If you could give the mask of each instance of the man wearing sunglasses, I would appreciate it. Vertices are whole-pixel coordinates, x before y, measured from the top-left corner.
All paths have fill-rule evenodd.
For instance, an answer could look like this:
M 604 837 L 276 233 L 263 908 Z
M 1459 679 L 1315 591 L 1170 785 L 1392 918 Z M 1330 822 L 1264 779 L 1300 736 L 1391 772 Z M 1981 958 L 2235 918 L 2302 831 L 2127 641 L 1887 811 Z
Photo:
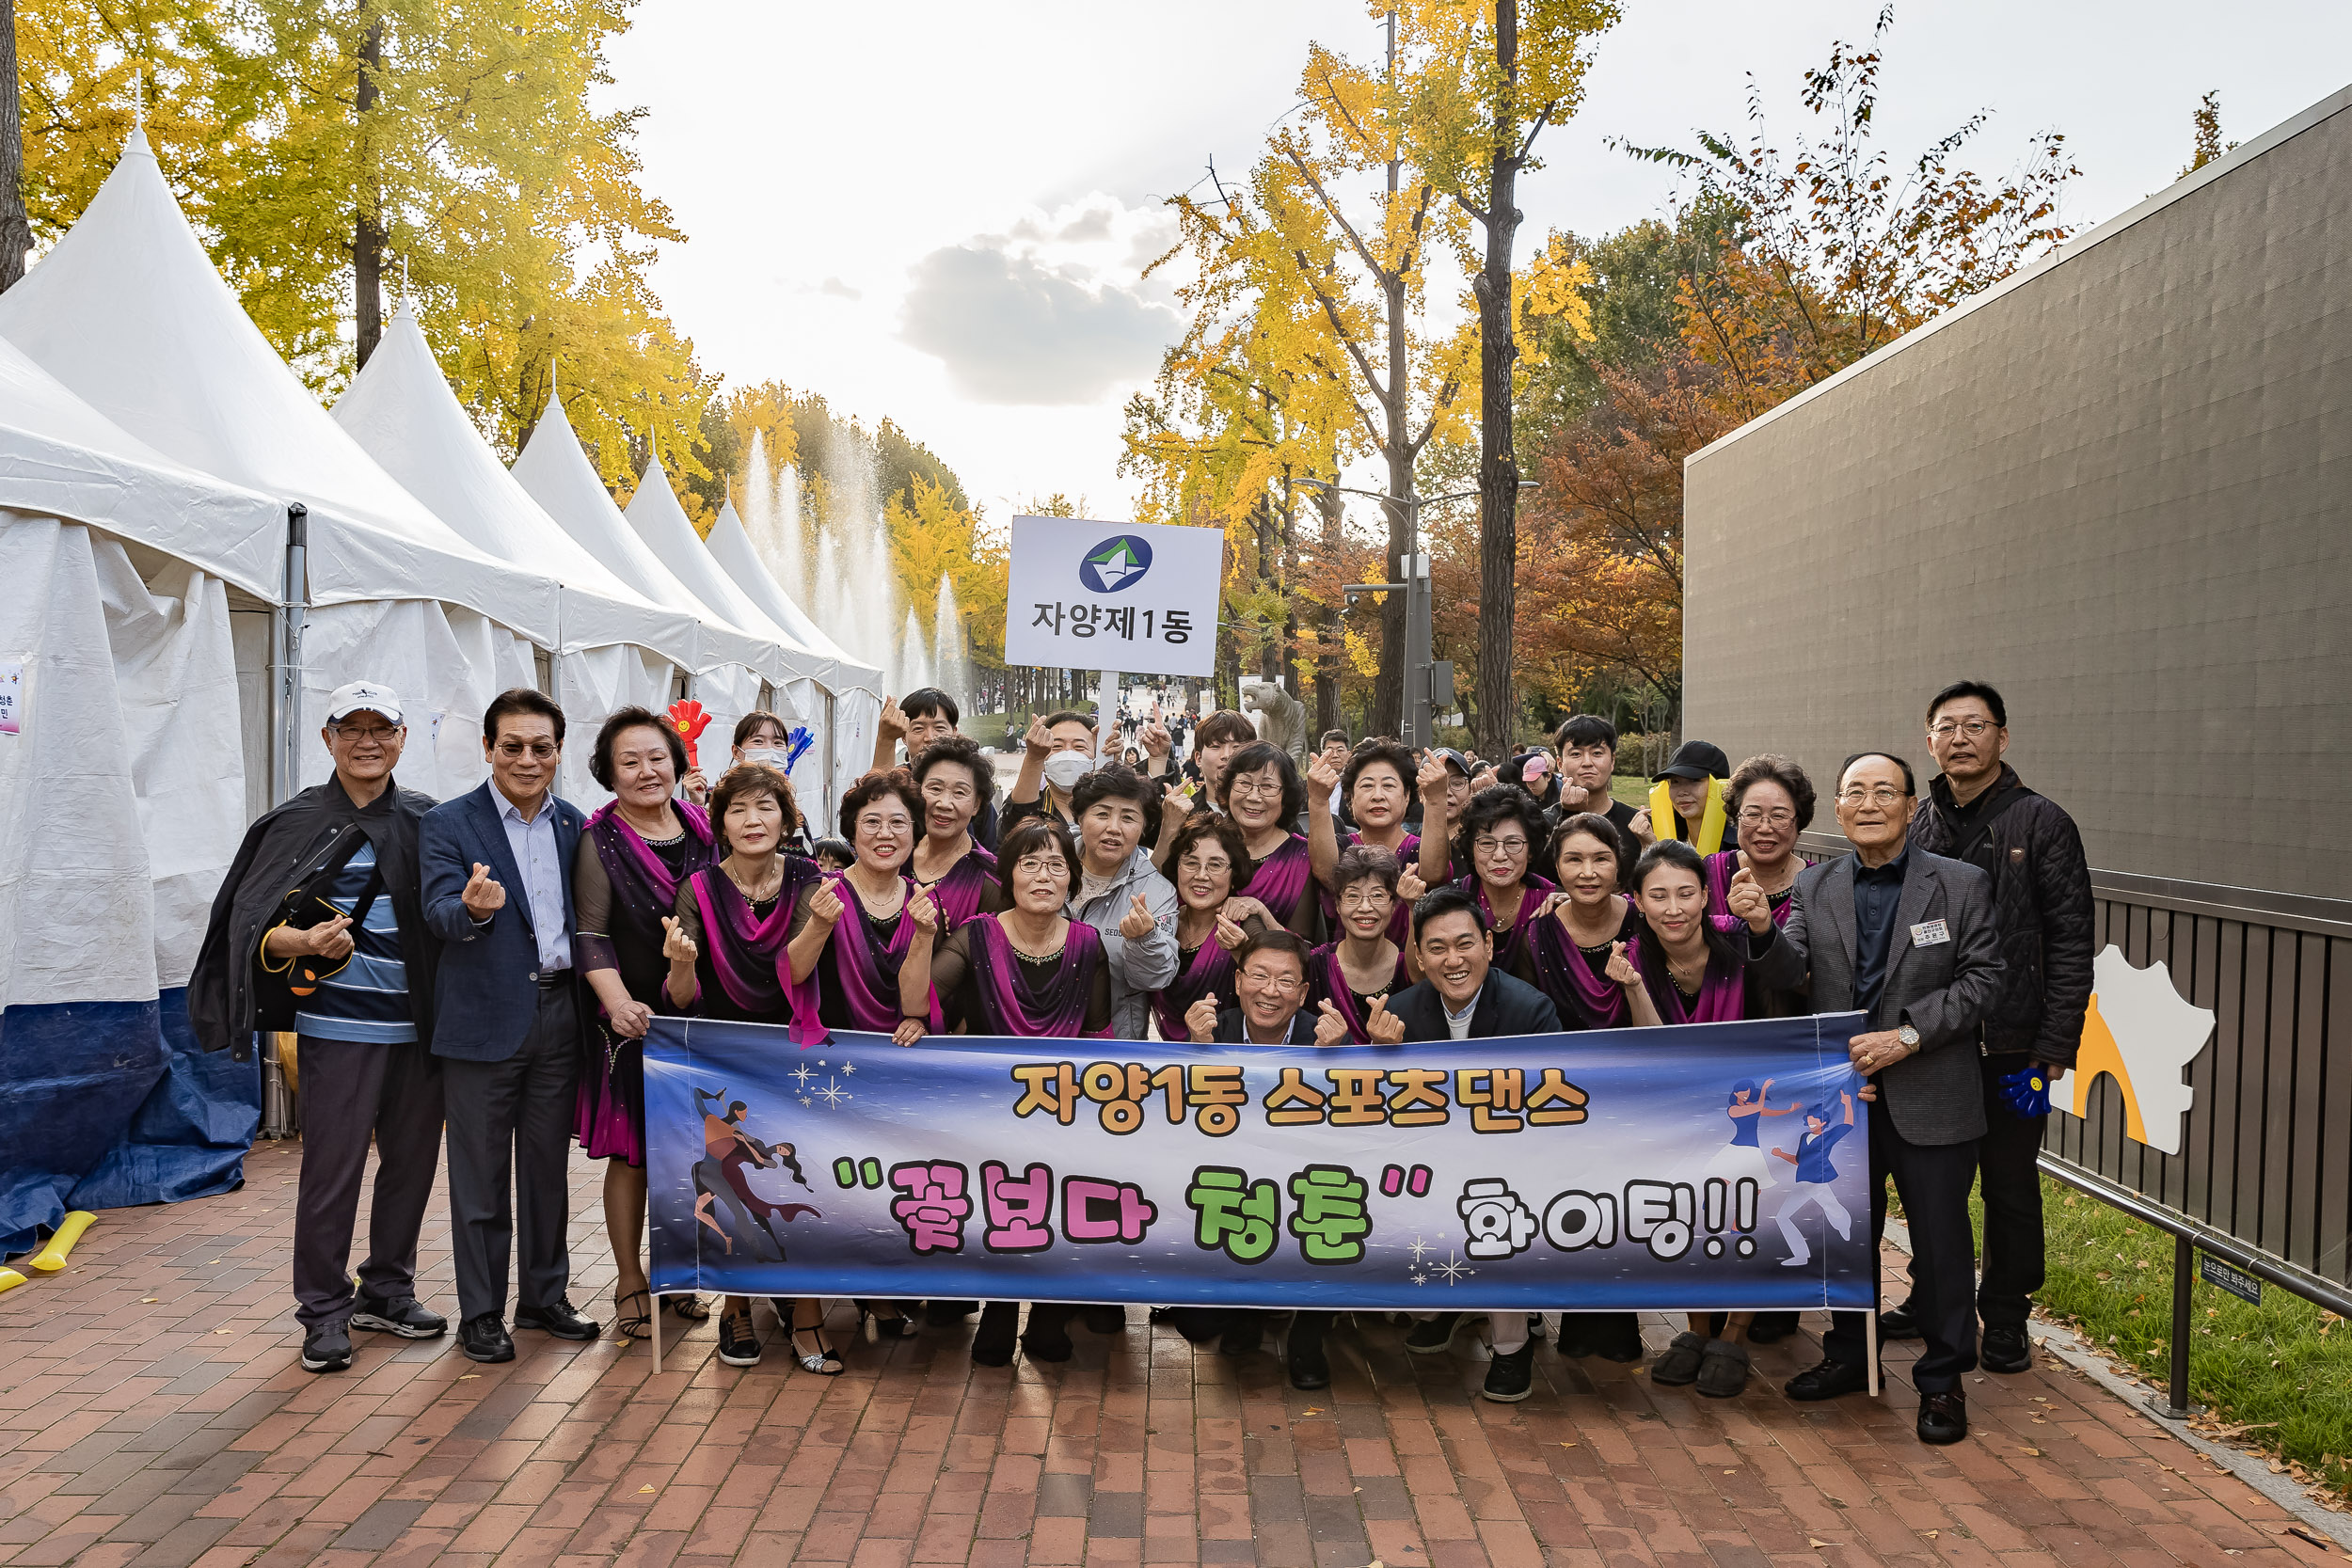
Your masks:
M 484 715 L 485 753 L 492 777 L 476 789 L 434 810 L 422 824 L 421 852 L 426 919 L 444 945 L 437 976 L 436 1054 L 444 1059 L 453 1250 L 461 1309 L 460 1348 L 477 1362 L 504 1362 L 515 1356 L 505 1322 L 509 1256 L 519 1241 L 517 1324 L 567 1339 L 593 1340 L 599 1330 L 568 1302 L 567 1162 L 577 1088 L 582 1026 L 572 948 L 576 927 L 571 872 L 585 819 L 575 806 L 552 795 L 565 730 L 562 707 L 537 690 L 518 687 L 495 697 Z
M 422 916 L 417 864 L 421 822 L 436 801 L 393 781 L 407 733 L 400 697 L 380 683 L 354 682 L 330 694 L 323 735 L 334 773 L 267 814 L 251 827 L 217 894 L 188 991 L 190 1021 L 202 1046 L 248 1060 L 257 1029 L 298 1033 L 295 1080 L 304 1138 L 291 1266 L 305 1370 L 324 1373 L 350 1366 L 353 1327 L 421 1339 L 440 1336 L 447 1323 L 414 1299 L 417 1244 L 439 1155 L 444 1097 L 440 1063 L 431 1053 L 436 951 Z M 349 1261 L 371 1136 L 379 1157 L 366 1257 L 354 1290 Z

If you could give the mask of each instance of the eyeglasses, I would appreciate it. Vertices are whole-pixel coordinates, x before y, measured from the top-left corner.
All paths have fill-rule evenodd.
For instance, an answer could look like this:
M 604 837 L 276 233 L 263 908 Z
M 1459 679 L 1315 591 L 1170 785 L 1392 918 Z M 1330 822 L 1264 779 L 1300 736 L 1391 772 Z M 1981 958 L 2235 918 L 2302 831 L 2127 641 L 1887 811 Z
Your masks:
M 1257 799 L 1279 799 L 1283 791 L 1279 781 L 1263 781 L 1253 777 L 1234 778 L 1228 788 L 1231 796 Z
M 366 743 L 385 744 L 396 738 L 404 732 L 401 726 L 358 728 L 344 724 L 334 726 L 339 738 L 354 744 Z
M 1384 887 L 1375 883 L 1359 883 L 1342 892 L 1338 899 L 1338 907 L 1343 910 L 1370 909 L 1394 902 L 1394 895 Z
M 1013 868 L 1017 875 L 1031 876 L 1050 871 L 1058 876 L 1066 873 L 1066 863 L 1058 856 L 1030 856 L 1018 861 Z
M 1502 838 L 1482 836 L 1472 841 L 1473 852 L 1481 855 L 1493 854 L 1518 855 L 1526 852 L 1529 847 L 1529 841 L 1523 837 Z
M 1740 824 L 1779 828 L 1792 825 L 1795 819 L 1793 812 L 1783 809 L 1766 810 L 1756 808 L 1744 808 L 1738 815 L 1737 819 Z
M 1841 791 L 1836 798 L 1840 803 L 1851 806 L 1857 806 L 1866 802 L 1886 807 L 1896 805 L 1908 797 L 1906 792 L 1895 786 L 1881 784 L 1868 789 L 1853 788 Z
M 887 816 L 877 814 L 866 814 L 856 819 L 855 828 L 862 832 L 902 832 L 910 830 L 912 826 L 911 819 L 904 815 Z
M 554 742 L 543 741 L 527 743 L 517 740 L 501 741 L 497 748 L 500 754 L 511 760 L 518 759 L 526 754 L 542 761 L 552 759 L 558 754 L 559 748 Z
M 1956 721 L 1947 719 L 1937 721 L 1928 726 L 1928 734 L 1939 739 L 1947 738 L 1956 733 L 1972 739 L 1980 737 L 1998 727 L 1993 721 L 1985 719 L 1974 719 Z
M 1287 974 L 1277 974 L 1254 967 L 1243 972 L 1242 977 L 1249 980 L 1258 988 L 1286 995 L 1300 990 L 1305 983 L 1302 978 Z

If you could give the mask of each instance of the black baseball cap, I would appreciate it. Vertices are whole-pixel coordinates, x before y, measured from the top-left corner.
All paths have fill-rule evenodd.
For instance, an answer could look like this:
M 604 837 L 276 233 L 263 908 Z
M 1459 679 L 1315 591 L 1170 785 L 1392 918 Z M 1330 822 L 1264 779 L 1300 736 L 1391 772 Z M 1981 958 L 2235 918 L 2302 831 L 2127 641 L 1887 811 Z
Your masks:
M 1724 752 L 1713 743 L 1690 739 L 1679 747 L 1667 766 L 1652 777 L 1653 783 L 1672 778 L 1694 781 L 1709 778 L 1728 778 L 1731 770 Z
M 1432 748 L 1431 754 L 1443 759 L 1448 766 L 1458 771 L 1466 778 L 1472 775 L 1473 769 L 1469 760 L 1460 751 L 1451 748 Z

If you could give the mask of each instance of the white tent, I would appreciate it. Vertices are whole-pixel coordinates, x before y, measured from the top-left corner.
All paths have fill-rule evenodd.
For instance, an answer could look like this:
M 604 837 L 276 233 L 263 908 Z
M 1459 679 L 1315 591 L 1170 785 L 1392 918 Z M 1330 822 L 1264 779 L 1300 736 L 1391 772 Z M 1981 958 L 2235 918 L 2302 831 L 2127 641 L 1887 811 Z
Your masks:
M 839 800 L 854 781 L 869 768 L 880 711 L 880 671 L 852 659 L 795 604 L 760 558 L 730 499 L 723 507 L 705 546 L 730 580 L 767 615 L 826 661 L 815 677 L 789 689 L 790 700 L 804 712 L 818 711 L 824 700 L 818 686 L 831 692 L 831 721 L 818 728 L 820 738 L 795 775 L 796 785 L 803 775 L 833 781 L 832 800 Z
M 713 716 L 711 725 L 698 743 L 698 757 L 713 779 L 724 763 L 733 728 L 739 718 L 763 705 L 763 688 L 790 680 L 796 664 L 777 641 L 741 626 L 710 608 L 667 568 L 627 522 L 582 450 L 560 401 L 553 399 L 513 466 L 513 477 L 573 540 L 614 574 L 657 601 L 696 618 L 701 625 L 700 654 L 692 669 L 691 695 Z
M 562 768 L 562 793 L 591 808 L 609 797 L 588 770 L 596 728 L 615 709 L 633 705 L 660 711 L 671 701 L 675 672 L 695 669 L 700 630 L 693 614 L 653 603 L 585 550 L 537 503 L 499 460 L 450 389 L 412 309 L 404 300 L 368 363 L 336 404 L 332 415 L 382 466 L 470 543 L 503 561 L 553 575 L 562 586 L 552 695 L 564 706 L 572 730 Z
M 552 577 L 500 561 L 467 543 L 382 469 L 327 415 L 265 341 L 212 264 L 165 183 L 143 135 L 136 133 L 79 222 L 0 302 L 0 334 L 109 419 L 183 465 L 308 508 L 307 603 L 303 627 L 303 713 L 279 794 L 324 769 L 314 738 L 326 692 L 361 675 L 399 689 L 420 716 L 399 772 L 403 783 L 444 796 L 471 785 L 485 772 L 473 725 L 487 699 L 504 686 L 536 684 L 532 642 L 552 647 L 558 627 L 558 587 Z M 251 681 L 269 640 L 240 627 L 238 658 Z
M 169 1148 L 177 1095 L 151 1115 L 148 1099 L 165 1074 L 201 1084 L 207 1064 L 174 1057 L 175 1022 L 214 892 L 246 825 L 245 773 L 230 594 L 273 597 L 283 564 L 285 509 L 278 499 L 199 475 L 129 436 L 4 341 L 0 345 L 0 929 L 8 933 L 8 961 L 0 967 L 0 1059 L 8 1063 L 0 1119 L 0 1253 L 17 1250 L 68 1209 L 218 1191 L 234 1179 L 233 1153 L 207 1135 Z M 258 1119 L 258 1078 L 247 1062 L 206 1117 L 233 1134 Z M 119 1153 L 136 1127 L 141 1148 Z

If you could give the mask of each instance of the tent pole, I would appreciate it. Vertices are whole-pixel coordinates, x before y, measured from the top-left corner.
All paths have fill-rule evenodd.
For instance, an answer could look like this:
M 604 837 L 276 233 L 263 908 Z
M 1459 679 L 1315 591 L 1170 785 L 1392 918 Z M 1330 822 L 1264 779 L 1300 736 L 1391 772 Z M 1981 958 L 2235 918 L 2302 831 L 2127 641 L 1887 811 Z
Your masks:
M 289 504 L 285 578 L 276 623 L 273 655 L 277 667 L 271 689 L 274 711 L 271 777 L 272 803 L 282 803 L 297 793 L 303 633 L 307 613 L 307 506 L 296 501 Z M 280 1039 L 275 1036 L 264 1038 L 261 1055 L 263 1079 L 262 1136 L 284 1138 L 298 1130 L 280 1053 Z

